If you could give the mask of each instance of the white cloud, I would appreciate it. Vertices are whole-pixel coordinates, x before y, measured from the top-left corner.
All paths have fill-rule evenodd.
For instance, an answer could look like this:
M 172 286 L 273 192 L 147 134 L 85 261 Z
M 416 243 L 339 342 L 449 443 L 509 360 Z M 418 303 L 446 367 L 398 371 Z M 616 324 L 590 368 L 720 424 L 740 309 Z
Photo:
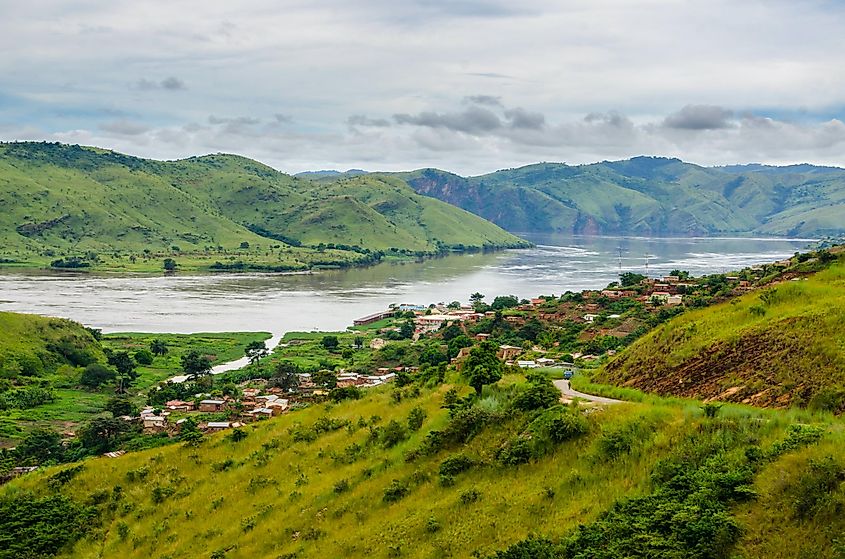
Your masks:
M 753 3 L 665 0 L 568 2 L 480 0 L 433 0 L 348 2 L 291 0 L 282 6 L 272 0 L 109 2 L 102 0 L 26 2 L 6 0 L 0 24 L 0 74 L 0 138 L 73 138 L 142 155 L 171 158 L 213 150 L 237 151 L 290 171 L 331 166 L 397 168 L 432 165 L 464 172 L 478 172 L 546 159 L 576 162 L 649 153 L 676 156 L 702 163 L 809 161 L 845 165 L 841 120 L 845 97 L 845 24 L 839 4 L 806 1 Z

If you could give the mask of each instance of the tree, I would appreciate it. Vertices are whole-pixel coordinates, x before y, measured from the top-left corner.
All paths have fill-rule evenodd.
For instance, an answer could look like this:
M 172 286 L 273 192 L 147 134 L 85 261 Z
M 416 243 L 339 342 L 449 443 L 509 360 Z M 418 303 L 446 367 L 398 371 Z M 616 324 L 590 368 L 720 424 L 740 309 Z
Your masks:
M 64 448 L 61 443 L 61 436 L 57 432 L 47 429 L 36 429 L 28 434 L 16 447 L 14 451 L 18 463 L 22 465 L 35 464 L 45 464 L 53 462 L 59 463 L 63 461 L 64 453 Z
M 511 295 L 507 296 L 496 296 L 490 307 L 494 310 L 498 310 L 506 308 L 510 308 L 515 307 L 519 305 L 519 300 L 516 296 Z
M 116 381 L 116 389 L 118 393 L 124 393 L 130 385 L 138 376 L 135 370 L 136 365 L 131 356 L 125 351 L 113 352 L 107 355 L 108 362 L 117 370 Z
M 274 374 L 269 380 L 270 387 L 278 387 L 289 392 L 298 388 L 299 384 L 299 369 L 297 365 L 290 361 L 280 361 L 276 366 Z
M 630 286 L 639 285 L 643 280 L 647 279 L 647 276 L 640 274 L 632 272 L 624 272 L 619 275 L 620 281 L 621 286 L 626 287 Z
M 489 341 L 485 341 L 471 349 L 469 354 L 463 365 L 464 376 L 468 379 L 470 386 L 474 388 L 478 396 L 480 397 L 484 385 L 494 383 L 501 379 L 503 368 L 503 364 L 496 355 L 497 348 L 495 344 Z
M 453 338 L 448 342 L 448 354 L 450 359 L 457 357 L 457 356 L 461 349 L 467 347 L 471 347 L 473 343 L 467 335 L 461 334 Z
M 477 310 L 483 306 L 484 306 L 483 300 L 485 296 L 479 292 L 474 292 L 470 297 L 470 303 L 473 308 Z
M 162 356 L 168 353 L 169 350 L 165 341 L 159 338 L 156 338 L 150 342 L 150 351 L 156 356 Z
M 339 341 L 337 336 L 333 335 L 326 335 L 328 336 L 323 336 L 321 340 L 321 344 L 325 349 L 329 351 L 333 351 L 337 349 L 339 345 Z
M 79 439 L 83 447 L 93 453 L 100 454 L 114 450 L 126 437 L 132 429 L 131 424 L 121 419 L 104 417 L 100 417 L 92 420 L 79 431 Z
M 116 375 L 114 370 L 107 367 L 99 363 L 92 363 L 85 367 L 80 379 L 80 383 L 84 386 L 94 389 L 98 388 L 103 385 L 114 380 Z
M 523 411 L 529 411 L 549 408 L 559 403 L 561 395 L 560 391 L 554 386 L 547 376 L 541 373 L 529 374 L 527 379 L 529 386 L 514 398 L 514 406 Z
M 188 376 L 190 378 L 195 379 L 202 376 L 210 374 L 212 366 L 211 360 L 205 355 L 196 350 L 192 350 L 181 356 L 181 364 L 184 371 Z
M 400 339 L 409 339 L 413 337 L 415 330 L 415 326 L 413 320 L 407 320 L 402 323 L 400 327 L 399 332 Z
M 151 365 L 153 362 L 153 356 L 152 352 L 146 349 L 140 349 L 134 353 L 134 358 L 137 363 L 141 365 Z
M 364 338 L 360 336 L 355 336 L 354 341 L 354 347 L 358 349 L 362 349 L 364 342 Z
M 452 309 L 460 309 L 462 304 L 458 301 L 451 301 L 447 306 L 447 308 Z
M 128 416 L 133 416 L 136 410 L 131 400 L 125 396 L 114 396 L 105 404 L 105 410 L 112 413 L 113 417 Z
M 248 359 L 250 364 L 254 365 L 262 358 L 268 355 L 268 350 L 264 341 L 252 341 L 245 347 L 245 354 Z
M 175 260 L 171 258 L 166 258 L 163 262 L 163 269 L 166 271 L 171 272 L 176 270 L 177 266 L 177 264 Z
M 337 376 L 331 371 L 325 370 L 321 370 L 311 374 L 311 380 L 318 387 L 326 389 L 332 389 L 336 387 L 337 383 Z

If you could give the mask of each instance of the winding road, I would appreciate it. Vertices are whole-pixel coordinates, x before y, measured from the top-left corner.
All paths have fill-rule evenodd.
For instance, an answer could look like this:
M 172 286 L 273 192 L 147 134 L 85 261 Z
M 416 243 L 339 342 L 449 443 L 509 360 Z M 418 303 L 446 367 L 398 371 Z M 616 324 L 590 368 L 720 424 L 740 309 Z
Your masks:
M 576 398 L 587 401 L 599 404 L 612 404 L 623 403 L 623 401 L 579 392 L 571 388 L 569 380 L 559 379 L 552 382 L 560 391 L 564 400 L 571 400 Z

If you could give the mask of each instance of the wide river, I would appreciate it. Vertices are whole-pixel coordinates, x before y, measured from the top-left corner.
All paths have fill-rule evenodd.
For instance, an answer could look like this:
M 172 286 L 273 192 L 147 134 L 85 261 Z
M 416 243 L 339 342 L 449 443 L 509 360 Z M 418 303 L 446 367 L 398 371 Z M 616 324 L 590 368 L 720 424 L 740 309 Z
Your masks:
M 70 318 L 108 332 L 123 331 L 155 332 L 268 331 L 278 334 L 294 330 L 340 330 L 351 324 L 353 319 L 385 308 L 391 303 L 466 302 L 470 294 L 479 290 L 490 302 L 495 295 L 513 294 L 521 298 L 603 287 L 618 277 L 620 269 L 657 276 L 676 268 L 698 275 L 733 270 L 752 264 L 772 261 L 806 248 L 811 241 L 761 239 L 560 237 L 535 235 L 526 237 L 537 244 L 536 248 L 484 254 L 452 256 L 415 263 L 388 263 L 368 268 L 303 274 L 182 275 L 147 277 L 117 277 L 77 274 L 4 272 L 0 277 L 0 310 L 35 313 Z

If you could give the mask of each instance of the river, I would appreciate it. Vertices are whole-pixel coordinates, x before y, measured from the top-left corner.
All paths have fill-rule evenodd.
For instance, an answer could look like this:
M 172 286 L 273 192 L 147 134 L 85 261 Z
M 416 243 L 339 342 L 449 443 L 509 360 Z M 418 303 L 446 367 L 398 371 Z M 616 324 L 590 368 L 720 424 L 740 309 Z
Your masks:
M 525 236 L 537 244 L 535 248 L 474 255 L 457 255 L 420 262 L 387 263 L 369 268 L 320 272 L 311 274 L 180 275 L 148 277 L 121 277 L 45 272 L 0 272 L 0 310 L 25 312 L 70 318 L 106 332 L 155 332 L 268 331 L 276 334 L 296 330 L 342 330 L 358 317 L 386 308 L 391 303 L 466 302 L 470 294 L 479 290 L 491 301 L 495 295 L 513 294 L 521 298 L 601 287 L 616 279 L 621 270 L 660 275 L 678 267 L 697 275 L 727 271 L 788 256 L 809 246 L 809 240 L 698 238 L 669 239 L 537 236 Z

